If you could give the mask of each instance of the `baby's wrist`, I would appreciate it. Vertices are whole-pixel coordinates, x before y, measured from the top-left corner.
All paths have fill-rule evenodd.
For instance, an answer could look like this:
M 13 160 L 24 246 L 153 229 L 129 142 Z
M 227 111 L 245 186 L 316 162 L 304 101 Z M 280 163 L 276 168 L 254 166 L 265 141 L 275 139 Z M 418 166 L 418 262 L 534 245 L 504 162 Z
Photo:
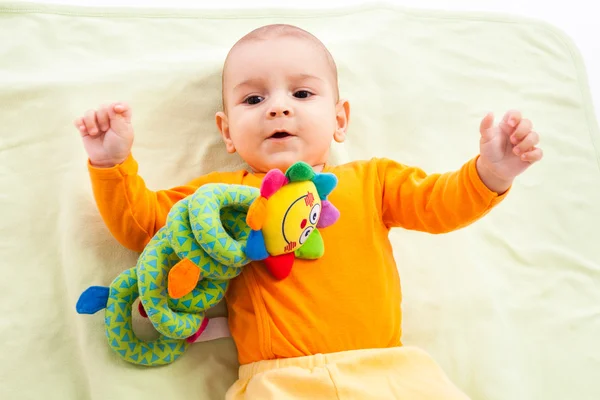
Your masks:
M 91 160 L 90 161 L 90 165 L 95 168 L 111 168 L 117 165 L 113 163 L 95 162 Z
M 127 158 L 126 156 L 124 159 L 114 160 L 100 160 L 96 161 L 91 159 L 90 157 L 89 161 L 91 166 L 95 168 L 112 168 L 123 163 Z
M 508 178 L 500 176 L 491 168 L 485 164 L 480 156 L 477 160 L 476 166 L 477 172 L 481 180 L 488 189 L 500 195 L 506 192 L 512 186 L 514 178 Z

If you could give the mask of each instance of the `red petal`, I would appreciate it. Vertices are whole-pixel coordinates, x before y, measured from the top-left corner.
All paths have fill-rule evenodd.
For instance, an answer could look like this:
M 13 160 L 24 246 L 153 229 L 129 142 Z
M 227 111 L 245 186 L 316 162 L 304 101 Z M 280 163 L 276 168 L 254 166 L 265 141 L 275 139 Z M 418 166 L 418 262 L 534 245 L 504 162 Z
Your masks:
M 275 278 L 280 280 L 286 278 L 290 273 L 294 262 L 295 256 L 293 252 L 277 256 L 271 256 L 264 260 L 265 264 L 267 268 Z

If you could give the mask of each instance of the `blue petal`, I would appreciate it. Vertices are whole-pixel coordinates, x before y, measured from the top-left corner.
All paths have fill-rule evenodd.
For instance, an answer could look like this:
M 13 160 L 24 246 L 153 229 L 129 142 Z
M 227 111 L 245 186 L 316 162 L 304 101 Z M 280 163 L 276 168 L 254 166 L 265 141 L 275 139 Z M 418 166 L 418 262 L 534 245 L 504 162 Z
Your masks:
M 270 256 L 266 248 L 263 233 L 259 230 L 251 230 L 244 251 L 247 257 L 253 260 L 263 260 Z
M 338 180 L 336 176 L 330 173 L 319 173 L 314 177 L 313 182 L 317 189 L 320 199 L 324 201 L 327 197 L 333 190 L 337 185 Z

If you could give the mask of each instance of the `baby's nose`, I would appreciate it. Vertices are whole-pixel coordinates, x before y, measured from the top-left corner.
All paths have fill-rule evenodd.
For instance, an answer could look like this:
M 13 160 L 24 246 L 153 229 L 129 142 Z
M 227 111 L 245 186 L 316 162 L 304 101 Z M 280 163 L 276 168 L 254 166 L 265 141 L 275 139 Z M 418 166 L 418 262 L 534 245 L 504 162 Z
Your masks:
M 285 116 L 289 115 L 289 110 L 285 109 L 284 109 L 280 111 L 276 110 L 272 110 L 270 111 L 270 115 L 271 117 L 275 117 L 279 115 L 285 115 Z
M 271 118 L 284 117 L 290 116 L 293 115 L 292 108 L 285 105 L 273 105 L 275 106 L 270 107 L 267 113 L 267 117 Z

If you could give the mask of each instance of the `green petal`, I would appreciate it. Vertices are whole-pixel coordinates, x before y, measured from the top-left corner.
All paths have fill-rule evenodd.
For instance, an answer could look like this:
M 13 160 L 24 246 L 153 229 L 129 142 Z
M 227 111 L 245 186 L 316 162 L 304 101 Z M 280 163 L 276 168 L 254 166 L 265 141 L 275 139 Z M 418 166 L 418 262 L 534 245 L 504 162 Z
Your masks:
M 323 256 L 324 252 L 324 243 L 319 231 L 316 228 L 310 235 L 305 243 L 295 251 L 296 258 L 309 259 L 317 259 Z
M 307 181 L 314 179 L 315 174 L 312 168 L 307 164 L 303 162 L 297 162 L 288 168 L 286 172 L 286 176 L 290 182 Z

